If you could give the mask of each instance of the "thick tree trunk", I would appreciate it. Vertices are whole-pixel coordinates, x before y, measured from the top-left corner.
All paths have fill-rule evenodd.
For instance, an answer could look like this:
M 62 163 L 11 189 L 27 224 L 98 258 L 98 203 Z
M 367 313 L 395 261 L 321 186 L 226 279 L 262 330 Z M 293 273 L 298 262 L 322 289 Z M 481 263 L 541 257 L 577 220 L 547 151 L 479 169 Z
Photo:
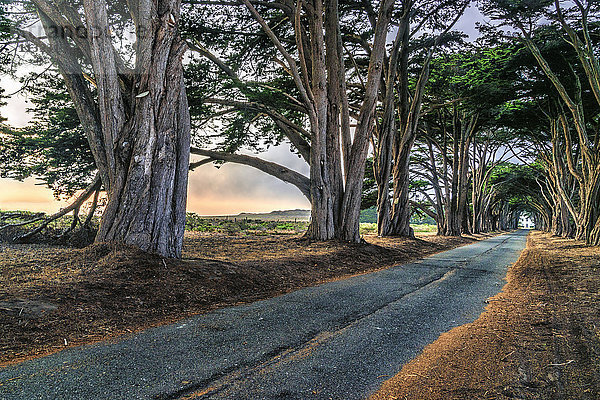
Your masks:
M 335 212 L 335 208 L 334 199 L 331 192 L 331 187 L 327 170 L 327 160 L 324 149 L 318 152 L 319 146 L 311 145 L 311 160 L 315 160 L 311 165 L 310 177 L 311 179 L 311 221 L 306 234 L 307 239 L 320 241 L 333 239 L 336 235 L 335 222 L 334 216 Z
M 587 243 L 594 246 L 599 246 L 600 244 L 600 218 L 597 218 L 595 224 L 592 228 L 590 232 L 589 239 Z
M 391 206 L 391 216 L 389 226 L 385 236 L 398 236 L 414 238 L 414 232 L 410 225 L 410 221 L 411 213 L 409 197 L 410 193 L 409 186 L 409 170 L 410 154 L 415 136 L 413 135 L 411 141 L 401 144 L 402 149 L 398 152 L 394 162 L 393 171 L 393 191 L 394 195 Z
M 314 14 L 310 21 L 309 28 L 311 37 L 312 85 L 311 90 L 315 115 L 311 123 L 311 144 L 310 167 L 311 189 L 311 222 L 307 232 L 307 237 L 313 240 L 327 240 L 335 238 L 337 200 L 335 184 L 338 180 L 334 175 L 338 170 L 329 171 L 333 163 L 327 151 L 333 146 L 328 146 L 328 140 L 336 133 L 329 133 L 328 111 L 329 111 L 327 72 L 325 58 L 324 23 L 323 19 L 324 15 L 323 2 L 318 0 L 313 2 L 315 7 Z M 337 152 L 330 156 L 336 159 Z
M 120 167 L 109 187 L 107 207 L 103 213 L 96 242 L 117 241 L 137 246 L 143 250 L 178 259 L 181 255 L 185 225 L 190 145 L 190 123 L 185 90 L 181 74 L 180 79 L 168 80 L 164 82 L 149 82 L 149 86 L 165 90 L 158 101 L 148 100 L 134 116 L 129 124 L 127 138 L 119 142 Z M 148 79 L 152 81 L 157 75 L 151 74 Z
M 349 123 L 349 109 L 346 91 L 344 60 L 342 41 L 339 23 L 339 6 L 337 0 L 328 0 L 324 1 L 325 8 L 325 38 L 327 78 L 327 128 L 326 147 L 328 166 L 329 180 L 331 187 L 331 192 L 333 212 L 333 219 L 335 230 L 339 232 L 341 227 L 343 194 L 345 190 L 342 167 L 348 169 L 348 164 L 343 156 L 349 151 L 348 142 L 350 138 Z
M 410 225 L 411 209 L 409 199 L 409 158 L 415 138 L 416 128 L 419 118 L 423 87 L 428 80 L 430 53 L 425 61 L 422 72 L 411 103 L 408 78 L 409 53 L 411 6 L 405 4 L 394 44 L 387 67 L 388 73 L 386 80 L 383 123 L 378 142 L 377 163 L 380 167 L 375 174 L 378 186 L 378 232 L 380 236 L 395 236 L 414 237 L 414 233 Z M 390 176 L 392 180 L 392 199 L 389 195 L 389 186 Z M 399 87 L 395 90 L 397 81 Z M 397 116 L 394 112 L 397 107 Z
M 407 82 L 408 52 L 410 20 L 410 14 L 407 8 L 404 8 L 400 23 L 388 62 L 386 85 L 381 88 L 384 96 L 383 105 L 383 118 L 380 129 L 376 138 L 376 147 L 374 157 L 374 176 L 376 181 L 378 193 L 377 206 L 377 220 L 379 236 L 387 236 L 392 229 L 391 222 L 391 208 L 389 191 L 392 174 L 392 166 L 395 154 L 394 145 L 398 139 L 398 133 L 396 107 L 397 102 L 395 87 L 398 70 L 400 74 L 399 82 L 401 87 L 406 88 Z M 399 89 L 401 98 L 398 102 L 399 109 L 398 113 L 401 126 L 408 111 L 404 109 L 408 106 L 408 90 Z
M 471 232 L 470 217 L 469 213 L 468 200 L 468 191 L 469 187 L 468 172 L 467 166 L 469 161 L 463 158 L 462 162 L 460 174 L 459 197 L 458 220 L 460 221 L 460 230 L 462 234 L 469 233 Z
M 561 213 L 560 202 L 556 202 L 553 206 L 552 208 L 551 223 L 551 233 L 555 236 L 562 236 L 562 222 Z
M 369 67 L 364 97 L 357 120 L 357 125 L 354 135 L 354 140 L 346 163 L 346 181 L 342 207 L 343 212 L 340 223 L 340 229 L 337 238 L 345 241 L 360 242 L 360 211 L 365 165 L 368 154 L 369 144 L 369 139 L 373 133 L 375 118 L 375 109 L 381 82 L 386 45 L 386 40 L 388 29 L 395 3 L 393 0 L 381 0 L 376 24 L 372 50 L 369 62 Z
M 471 141 L 477 126 L 478 116 L 474 115 L 467 118 L 456 109 L 454 109 L 452 132 L 453 149 L 452 154 L 452 177 L 450 188 L 449 202 L 445 210 L 447 224 L 445 236 L 459 236 L 463 233 L 469 233 L 471 229 L 468 202 L 469 176 L 469 152 Z
M 595 170 L 587 174 L 583 184 L 583 190 L 580 191 L 581 195 L 582 209 L 581 222 L 578 227 L 576 237 L 581 240 L 585 240 L 587 244 L 595 246 L 600 245 L 600 166 L 595 165 L 591 167 Z
M 434 218 L 437 225 L 437 235 L 441 235 L 445 229 L 445 221 L 443 207 L 443 198 L 442 189 L 440 185 L 440 179 L 433 149 L 433 144 L 429 136 L 430 134 L 428 125 L 426 125 L 427 129 L 427 134 L 426 139 L 428 147 L 429 162 L 432 180 L 432 184 L 435 195 L 435 213 Z
M 454 126 L 453 133 L 453 145 L 452 176 L 449 193 L 450 202 L 449 200 L 445 211 L 446 217 L 446 231 L 443 236 L 460 236 L 460 228 L 461 222 L 459 218 L 459 210 L 460 200 L 459 190 L 460 160 L 460 144 L 456 134 L 457 130 L 457 126 Z
M 374 175 L 377 186 L 377 214 L 378 236 L 385 236 L 390 229 L 391 211 L 389 195 L 390 189 L 390 182 L 392 166 L 392 148 L 390 135 L 383 130 L 378 138 L 377 147 L 377 151 L 374 158 Z
M 560 198 L 560 216 L 561 232 L 561 236 L 567 238 L 573 238 L 574 234 L 573 224 L 571 222 L 570 215 L 566 205 L 564 201 Z
M 123 78 L 119 57 L 112 45 L 107 4 L 104 0 L 83 0 L 88 27 L 91 60 L 98 91 L 99 114 L 107 165 L 99 168 L 108 196 L 108 203 L 101 220 L 96 242 L 113 241 L 133 245 L 147 251 L 167 257 L 180 257 L 184 234 L 190 147 L 190 118 L 183 77 L 182 58 L 187 46 L 176 31 L 181 2 L 175 0 L 156 0 L 152 2 L 129 3 L 131 14 L 136 26 L 136 66 L 127 79 Z
M 363 180 L 357 177 L 364 177 L 368 148 L 366 144 L 359 152 L 353 151 L 354 154 L 359 153 L 349 164 L 348 177 L 345 188 L 344 197 L 342 205 L 343 215 L 342 213 L 340 228 L 338 232 L 337 238 L 343 241 L 358 243 L 361 241 L 360 232 L 360 214 L 362 195 Z
M 395 124 L 390 124 L 390 129 L 394 129 L 391 135 L 393 139 L 393 166 L 392 170 L 393 190 L 393 195 L 390 207 L 389 222 L 380 224 L 385 230 L 380 231 L 381 236 L 395 236 L 414 237 L 414 232 L 410 226 L 410 220 L 411 214 L 409 198 L 409 185 L 410 181 L 409 170 L 410 155 L 415 140 L 419 122 L 422 99 L 426 83 L 428 82 L 430 61 L 434 50 L 430 49 L 423 66 L 409 110 L 405 116 L 406 120 L 401 117 L 399 131 L 395 130 Z M 385 177 L 379 177 L 377 180 L 379 184 L 385 185 Z M 380 216 L 385 218 L 385 213 Z M 393 95 L 393 92 L 387 94 Z

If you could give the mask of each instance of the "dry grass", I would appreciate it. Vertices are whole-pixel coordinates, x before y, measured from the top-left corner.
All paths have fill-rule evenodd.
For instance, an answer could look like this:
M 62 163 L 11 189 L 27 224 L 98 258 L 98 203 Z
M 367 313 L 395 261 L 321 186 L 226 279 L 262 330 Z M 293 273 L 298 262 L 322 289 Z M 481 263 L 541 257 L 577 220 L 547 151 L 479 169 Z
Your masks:
M 183 260 L 164 260 L 129 247 L 101 244 L 79 249 L 52 246 L 0 244 L 0 365 L 59 351 L 68 346 L 85 344 L 173 321 L 220 307 L 272 297 L 299 288 L 391 266 L 461 245 L 472 243 L 477 238 L 446 238 L 431 236 L 415 240 L 366 237 L 371 244 L 348 244 L 336 242 L 309 243 L 296 236 L 284 235 L 250 236 L 192 233 L 186 234 Z
M 600 248 L 589 248 L 575 241 L 552 237 L 535 231 L 528 239 L 528 246 L 517 263 L 509 271 L 507 284 L 500 294 L 490 299 L 488 308 L 477 321 L 451 330 L 425 349 L 421 355 L 403 367 L 400 373 L 385 383 L 372 400 L 389 399 L 431 400 L 474 399 L 534 399 L 538 400 L 581 399 L 596 400 L 600 398 Z

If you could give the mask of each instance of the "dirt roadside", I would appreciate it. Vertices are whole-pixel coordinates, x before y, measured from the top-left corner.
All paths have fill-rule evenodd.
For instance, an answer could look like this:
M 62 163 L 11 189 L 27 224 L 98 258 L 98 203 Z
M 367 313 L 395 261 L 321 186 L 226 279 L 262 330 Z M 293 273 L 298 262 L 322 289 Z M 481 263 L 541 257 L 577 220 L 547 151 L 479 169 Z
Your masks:
M 440 336 L 438 340 L 425 348 L 421 355 L 403 367 L 400 373 L 386 382 L 370 400 L 411 400 L 494 399 L 501 400 L 516 399 L 555 400 L 564 399 L 600 399 L 600 248 L 590 248 L 579 242 L 553 237 L 548 234 L 534 232 L 529 235 L 527 248 L 519 260 L 509 271 L 506 285 L 500 294 L 490 299 L 485 312 L 473 323 L 458 327 Z
M 446 238 L 434 236 L 423 236 L 415 240 L 367 237 L 368 244 L 345 244 L 337 242 L 309 243 L 298 238 L 282 235 L 258 236 L 203 234 L 191 232 L 186 234 L 183 260 L 164 260 L 127 247 L 101 244 L 79 249 L 39 245 L 7 245 L 0 242 L 0 366 L 56 352 L 67 347 L 91 343 L 174 321 L 221 307 L 273 297 L 296 289 L 396 265 L 455 247 L 471 243 L 486 236 L 462 238 Z

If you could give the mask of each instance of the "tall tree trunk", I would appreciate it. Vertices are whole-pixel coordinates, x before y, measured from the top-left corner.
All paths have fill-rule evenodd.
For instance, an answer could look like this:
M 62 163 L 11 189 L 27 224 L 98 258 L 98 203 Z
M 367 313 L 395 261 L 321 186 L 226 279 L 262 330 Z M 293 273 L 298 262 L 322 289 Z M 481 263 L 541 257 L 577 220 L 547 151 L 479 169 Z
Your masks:
M 460 162 L 462 153 L 460 140 L 461 134 L 461 122 L 458 117 L 457 111 L 454 108 L 453 112 L 452 135 L 452 152 L 453 156 L 452 161 L 452 177 L 450 187 L 450 200 L 448 205 L 446 208 L 446 220 L 448 221 L 445 236 L 460 236 L 461 230 L 461 221 L 459 217 L 460 201 L 460 178 L 461 164 Z
M 402 236 L 413 237 L 414 233 L 410 225 L 411 214 L 409 196 L 409 158 L 418 128 L 424 91 L 429 79 L 431 59 L 442 38 L 456 23 L 466 8 L 466 4 L 456 17 L 436 39 L 426 54 L 421 71 L 412 96 L 409 87 L 409 65 L 411 29 L 410 24 L 417 7 L 414 1 L 402 2 L 403 8 L 395 41 L 387 66 L 388 73 L 386 89 L 384 93 L 384 117 L 382 128 L 385 132 L 379 132 L 378 147 L 386 145 L 391 141 L 393 151 L 391 161 L 387 150 L 380 148 L 376 149 L 375 156 L 383 158 L 375 163 L 380 165 L 379 171 L 375 171 L 378 188 L 378 231 L 380 236 Z M 393 194 L 390 205 L 388 193 L 389 177 L 383 175 L 378 177 L 377 173 L 387 174 L 389 170 L 388 165 L 392 163 Z M 397 108 L 397 116 L 393 115 L 394 103 Z
M 180 1 L 156 0 L 150 4 L 143 2 L 129 8 L 137 28 L 136 66 L 129 91 L 121 84 L 116 54 L 111 42 L 107 3 L 103 0 L 84 0 L 93 69 L 98 88 L 99 109 L 107 163 L 107 170 L 100 169 L 108 195 L 107 207 L 102 217 L 96 242 L 116 241 L 137 246 L 143 250 L 169 257 L 181 257 L 185 223 L 190 144 L 190 118 L 183 77 L 182 58 L 187 46 L 177 33 Z
M 343 211 L 338 239 L 354 242 L 360 242 L 360 210 L 365 167 L 369 146 L 369 139 L 373 133 L 375 118 L 375 109 L 381 82 L 387 33 L 395 2 L 394 0 L 381 0 L 376 25 L 372 49 L 369 62 L 369 67 L 364 97 L 357 120 L 357 125 L 350 153 L 347 159 L 345 191 L 342 206 Z
M 339 6 L 337 0 L 325 0 L 325 36 L 327 75 L 327 97 L 328 101 L 327 118 L 327 149 L 329 180 L 331 185 L 331 193 L 333 208 L 333 218 L 336 231 L 340 229 L 344 189 L 344 182 L 342 168 L 347 168 L 348 164 L 344 156 L 349 152 L 348 141 L 350 137 L 349 108 L 346 93 L 346 81 L 342 41 L 339 23 Z
M 390 229 L 391 212 L 390 201 L 390 182 L 392 174 L 392 161 L 393 157 L 392 146 L 392 138 L 390 134 L 391 131 L 382 130 L 377 139 L 377 147 L 374 156 L 374 175 L 377 187 L 377 227 L 379 236 L 385 236 Z
M 432 180 L 432 185 L 435 195 L 435 202 L 434 206 L 435 210 L 435 219 L 437 226 L 437 234 L 442 235 L 445 230 L 445 223 L 443 199 L 442 189 L 440 185 L 440 178 L 436 164 L 432 141 L 430 135 L 429 126 L 426 124 L 427 131 L 427 135 L 425 139 L 427 143 L 428 149 L 429 162 Z M 441 157 L 446 158 L 445 154 Z
M 403 124 L 398 127 L 399 131 L 393 137 L 395 138 L 393 146 L 393 167 L 392 171 L 393 187 L 393 195 L 391 205 L 390 222 L 387 226 L 387 231 L 379 234 L 386 236 L 397 236 L 414 237 L 414 232 L 410 226 L 410 218 L 411 214 L 409 198 L 409 185 L 410 181 L 409 170 L 410 155 L 416 136 L 421 110 L 423 96 L 426 84 L 429 80 L 430 64 L 435 46 L 428 51 L 421 73 L 417 82 L 415 92 L 409 110 L 405 116 L 406 120 Z M 388 93 L 387 96 L 393 96 L 393 93 Z
M 572 238 L 574 235 L 574 231 L 573 226 L 569 217 L 570 215 L 566 205 L 564 201 L 560 198 L 560 216 L 561 232 L 561 236 L 568 238 Z
M 127 124 L 126 136 L 119 141 L 116 163 L 117 167 L 109 186 L 107 206 L 102 216 L 98 233 L 96 238 L 96 242 L 118 241 L 137 246 L 143 250 L 169 257 L 181 257 L 185 223 L 190 144 L 190 126 L 186 95 L 182 77 L 172 73 L 163 83 L 154 81 L 159 74 L 149 73 L 148 78 L 148 88 L 153 88 L 158 92 L 163 91 L 154 102 L 151 98 L 142 104 Z
M 314 240 L 327 240 L 335 238 L 336 228 L 336 214 L 335 209 L 339 207 L 336 183 L 340 183 L 336 173 L 340 173 L 334 164 L 339 161 L 339 150 L 333 150 L 334 144 L 329 142 L 337 138 L 337 132 L 328 132 L 329 128 L 336 129 L 340 124 L 330 122 L 328 112 L 335 111 L 330 108 L 325 56 L 323 0 L 314 0 L 313 4 L 314 10 L 309 26 L 311 41 L 311 53 L 312 67 L 311 76 L 312 80 L 311 90 L 315 114 L 315 120 L 311 122 L 311 146 L 310 167 L 311 189 L 311 223 L 307 232 L 307 237 Z M 333 155 L 328 154 L 328 150 L 333 151 Z M 333 95 L 339 93 L 334 90 Z
M 410 179 L 409 172 L 410 153 L 414 143 L 415 135 L 412 135 L 410 141 L 401 144 L 402 148 L 396 155 L 393 168 L 393 191 L 394 195 L 391 206 L 392 210 L 390 224 L 386 236 L 400 236 L 414 238 L 414 231 L 410 226 L 411 212 L 409 198 L 410 193 L 409 186 Z
M 600 245 L 600 166 L 596 165 L 591 167 L 596 170 L 587 174 L 584 182 L 583 189 L 579 192 L 583 195 L 581 199 L 583 212 L 582 212 L 580 228 L 577 233 L 577 238 L 581 240 L 585 240 L 588 245 Z
M 108 196 L 108 204 L 102 218 L 97 241 L 115 241 L 137 246 L 146 251 L 157 253 L 166 257 L 180 257 L 185 223 L 185 214 L 190 145 L 190 119 L 183 79 L 182 60 L 186 47 L 177 30 L 181 0 L 131 0 L 126 3 L 136 28 L 136 40 L 134 48 L 136 59 L 135 69 L 128 68 L 114 47 L 106 0 L 83 0 L 83 7 L 87 31 L 87 36 L 74 36 L 69 39 L 52 33 L 58 25 L 76 31 L 72 24 L 83 24 L 78 8 L 64 2 L 33 1 L 46 33 L 47 44 L 30 34 L 29 40 L 50 56 L 63 77 L 86 135 L 101 179 Z M 96 86 L 97 98 L 91 93 L 90 84 Z M 90 62 L 93 74 L 84 74 Z
M 380 129 L 377 133 L 374 160 L 374 174 L 378 190 L 377 207 L 377 213 L 378 235 L 387 236 L 393 230 L 391 218 L 392 208 L 390 202 L 390 181 L 393 175 L 392 167 L 396 152 L 394 147 L 399 133 L 396 119 L 400 117 L 400 127 L 404 123 L 408 109 L 408 73 L 407 73 L 409 54 L 408 50 L 410 34 L 410 9 L 405 6 L 388 62 L 387 73 L 385 77 L 385 86 L 382 86 L 383 100 L 383 117 Z M 398 70 L 400 77 L 399 81 L 400 87 L 398 94 L 401 98 L 397 103 L 395 86 Z M 398 105 L 398 115 L 396 115 L 396 105 Z

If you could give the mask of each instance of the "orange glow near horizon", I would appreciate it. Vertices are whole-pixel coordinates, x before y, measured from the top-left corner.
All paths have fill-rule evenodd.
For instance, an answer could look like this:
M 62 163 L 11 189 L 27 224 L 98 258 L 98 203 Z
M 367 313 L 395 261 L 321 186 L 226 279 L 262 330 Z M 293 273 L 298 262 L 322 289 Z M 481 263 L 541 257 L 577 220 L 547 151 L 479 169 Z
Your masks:
M 36 179 L 27 179 L 23 182 L 9 179 L 0 178 L 0 210 L 16 210 L 51 213 L 56 212 L 67 203 L 57 201 L 54 197 L 51 190 L 42 185 L 35 185 Z
M 234 215 L 244 212 L 258 213 L 290 209 L 307 209 L 311 206 L 306 199 L 290 185 L 282 184 L 290 187 L 285 189 L 285 194 L 276 182 L 274 190 L 259 190 L 249 193 L 247 189 L 237 187 L 240 191 L 236 191 L 236 185 L 226 181 L 231 174 L 219 174 L 218 170 L 209 167 L 201 174 L 195 173 L 191 174 L 188 192 L 188 211 L 207 216 L 214 215 Z M 54 197 L 51 190 L 41 185 L 36 185 L 36 179 L 28 179 L 23 182 L 0 178 L 0 210 L 17 210 L 52 213 L 67 205 L 68 201 L 57 201 Z
M 236 199 L 227 200 L 209 199 L 199 199 L 189 196 L 187 210 L 200 215 L 208 216 L 236 215 L 244 212 L 253 213 L 267 213 L 276 210 L 303 209 L 310 209 L 310 204 L 307 202 L 283 202 L 279 201 L 271 202 L 267 199 L 263 199 L 263 201 L 256 201 L 256 199 L 250 199 L 244 203 Z

